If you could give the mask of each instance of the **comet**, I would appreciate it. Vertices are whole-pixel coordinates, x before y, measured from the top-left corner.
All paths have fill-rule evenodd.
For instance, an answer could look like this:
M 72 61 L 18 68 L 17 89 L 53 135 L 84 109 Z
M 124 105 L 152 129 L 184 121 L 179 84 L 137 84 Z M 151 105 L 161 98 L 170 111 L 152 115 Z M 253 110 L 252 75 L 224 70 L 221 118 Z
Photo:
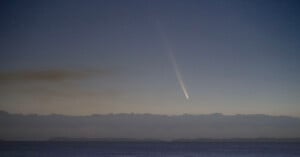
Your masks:
M 169 40 L 166 34 L 161 25 L 160 21 L 157 21 L 157 27 L 159 31 L 159 33 L 163 41 L 163 44 L 165 48 L 171 63 L 173 68 L 176 75 L 177 80 L 184 95 L 187 100 L 189 99 L 189 94 L 186 87 L 184 82 L 183 79 L 182 74 L 180 72 L 174 52 L 172 48 Z

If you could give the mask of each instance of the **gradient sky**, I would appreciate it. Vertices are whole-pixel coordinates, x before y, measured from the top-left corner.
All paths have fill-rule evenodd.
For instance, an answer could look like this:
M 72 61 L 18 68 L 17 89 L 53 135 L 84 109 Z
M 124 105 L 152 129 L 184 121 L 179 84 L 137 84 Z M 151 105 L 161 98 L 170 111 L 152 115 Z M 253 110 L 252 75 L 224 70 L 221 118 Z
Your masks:
M 81 0 L 64 1 L 60 0 L 25 1 L 3 0 L 0 5 L 0 110 L 16 113 L 32 113 L 45 114 L 56 113 L 72 115 L 84 115 L 98 113 L 118 113 L 123 112 L 171 114 L 181 114 L 185 113 L 202 114 L 220 112 L 226 114 L 264 114 L 300 116 L 300 75 L 299 71 L 300 63 L 300 5 L 298 1 L 238 0 L 197 1 L 155 0 L 110 0 L 106 1 L 94 0 L 87 1 Z M 168 45 L 172 49 L 185 84 L 190 96 L 189 100 L 185 99 L 179 84 L 167 51 Z M 168 40 L 169 44 L 164 43 L 161 34 L 157 28 L 157 21 L 159 21 Z

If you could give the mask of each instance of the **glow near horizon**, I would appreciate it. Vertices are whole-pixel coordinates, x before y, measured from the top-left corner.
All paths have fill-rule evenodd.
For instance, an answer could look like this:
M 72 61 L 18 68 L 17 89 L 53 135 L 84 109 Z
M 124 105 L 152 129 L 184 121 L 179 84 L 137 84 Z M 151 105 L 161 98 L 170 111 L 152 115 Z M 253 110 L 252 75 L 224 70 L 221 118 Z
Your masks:
M 77 1 L 73 3 L 55 3 L 51 1 L 43 3 L 21 3 L 3 2 L 1 10 L 6 13 L 1 24 L 2 39 L 0 48 L 1 52 L 0 91 L 0 109 L 14 113 L 27 113 L 48 114 L 53 113 L 79 115 L 88 115 L 96 113 L 149 113 L 172 114 L 192 113 L 255 114 L 289 115 L 300 116 L 299 77 L 300 57 L 299 36 L 300 12 L 299 3 L 293 1 L 275 2 L 259 2 L 255 1 L 247 2 L 228 1 L 219 3 L 215 1 L 193 1 L 125 2 L 119 3 L 108 1 L 95 1 L 88 3 Z M 185 83 L 186 90 L 189 95 L 189 100 L 185 98 L 180 80 Z M 156 20 L 160 20 L 162 28 L 160 34 L 156 24 Z M 98 69 L 100 74 L 93 75 L 85 74 Z M 54 70 L 60 74 L 59 80 L 50 70 Z

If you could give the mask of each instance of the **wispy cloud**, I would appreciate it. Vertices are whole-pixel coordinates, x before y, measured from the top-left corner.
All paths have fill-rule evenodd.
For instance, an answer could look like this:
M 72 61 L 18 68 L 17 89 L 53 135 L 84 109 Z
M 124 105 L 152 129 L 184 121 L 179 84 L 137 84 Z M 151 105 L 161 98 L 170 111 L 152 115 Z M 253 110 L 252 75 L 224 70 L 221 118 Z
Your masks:
M 112 72 L 101 70 L 84 70 L 78 71 L 74 70 L 54 69 L 49 69 L 47 70 L 28 70 L 16 71 L 4 72 L 0 72 L 0 81 L 49 81 L 54 82 L 58 81 L 71 80 L 75 80 L 82 79 L 94 76 L 105 76 L 110 74 Z
M 60 113 L 60 110 L 65 112 L 66 110 L 61 109 L 62 106 L 69 108 L 67 112 L 69 114 L 81 114 L 94 113 L 96 109 L 107 110 L 111 109 L 110 104 L 118 98 L 121 92 L 113 86 L 110 86 L 110 78 L 115 77 L 117 72 L 113 69 L 107 69 L 101 70 L 93 69 L 81 69 L 67 70 L 60 69 L 56 70 L 30 70 L 14 71 L 0 72 L 0 109 L 28 113 L 52 113 L 56 112 Z

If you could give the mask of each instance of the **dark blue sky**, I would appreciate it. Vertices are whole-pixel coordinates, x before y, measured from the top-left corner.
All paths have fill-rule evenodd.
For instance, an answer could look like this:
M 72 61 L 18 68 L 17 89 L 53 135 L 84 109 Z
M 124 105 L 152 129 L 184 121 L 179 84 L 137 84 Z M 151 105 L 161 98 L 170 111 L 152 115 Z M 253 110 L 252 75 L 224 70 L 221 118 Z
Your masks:
M 131 1 L 56 1 L 1 1 L 0 48 L 0 82 L 0 109 L 12 112 L 33 113 L 46 113 L 83 114 L 119 112 L 158 113 L 166 114 L 222 112 L 226 114 L 249 113 L 280 114 L 300 116 L 299 55 L 300 27 L 300 4 L 296 1 L 241 1 L 237 0 L 223 1 L 175 1 L 145 1 L 141 0 Z M 175 75 L 174 69 L 166 51 L 167 46 L 172 48 L 178 67 L 190 96 L 189 100 L 185 99 Z M 170 44 L 164 43 L 156 25 L 159 20 Z

